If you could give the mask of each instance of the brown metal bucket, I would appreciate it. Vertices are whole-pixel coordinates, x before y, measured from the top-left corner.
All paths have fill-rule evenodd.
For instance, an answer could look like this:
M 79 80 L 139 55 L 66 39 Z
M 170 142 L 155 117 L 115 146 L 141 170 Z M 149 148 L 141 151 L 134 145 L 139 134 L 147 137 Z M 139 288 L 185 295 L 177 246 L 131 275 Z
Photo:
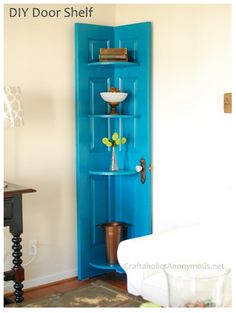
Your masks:
M 102 226 L 104 230 L 106 247 L 106 252 L 107 262 L 111 265 L 117 264 L 118 262 L 117 255 L 117 251 L 119 243 L 123 240 L 127 239 L 127 229 L 129 225 L 129 224 L 121 222 L 108 222 L 110 223 L 105 223 L 100 226 Z

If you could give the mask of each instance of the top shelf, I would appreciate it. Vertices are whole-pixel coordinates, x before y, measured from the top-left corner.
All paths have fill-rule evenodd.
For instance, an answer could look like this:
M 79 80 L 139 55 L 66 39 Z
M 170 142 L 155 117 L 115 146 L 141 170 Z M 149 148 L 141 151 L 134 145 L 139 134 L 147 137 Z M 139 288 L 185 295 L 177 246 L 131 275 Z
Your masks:
M 126 67 L 131 67 L 140 65 L 136 62 L 124 62 L 112 61 L 110 62 L 92 62 L 88 63 L 88 66 L 97 66 L 114 67 L 119 68 Z

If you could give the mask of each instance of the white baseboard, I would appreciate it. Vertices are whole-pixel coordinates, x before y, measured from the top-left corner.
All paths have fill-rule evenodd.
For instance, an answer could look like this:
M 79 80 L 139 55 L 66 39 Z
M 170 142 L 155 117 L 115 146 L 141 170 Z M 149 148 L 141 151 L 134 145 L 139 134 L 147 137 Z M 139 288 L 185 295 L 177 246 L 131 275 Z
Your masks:
M 35 287 L 46 284 L 58 281 L 69 278 L 77 276 L 77 269 L 72 269 L 74 270 L 71 270 L 46 276 L 32 279 L 30 280 L 26 280 L 23 282 L 24 288 L 25 289 Z M 6 293 L 14 291 L 13 284 L 15 283 L 10 281 L 4 283 L 4 293 Z

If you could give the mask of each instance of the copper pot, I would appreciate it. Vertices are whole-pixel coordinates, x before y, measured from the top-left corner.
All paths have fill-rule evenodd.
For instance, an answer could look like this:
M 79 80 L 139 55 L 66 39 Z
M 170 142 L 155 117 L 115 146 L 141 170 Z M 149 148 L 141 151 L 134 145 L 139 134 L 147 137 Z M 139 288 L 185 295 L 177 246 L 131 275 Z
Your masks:
M 105 223 L 101 225 L 99 225 L 103 227 L 104 231 L 106 247 L 106 252 L 107 262 L 111 265 L 117 264 L 118 262 L 117 255 L 117 251 L 119 243 L 123 240 L 127 239 L 127 229 L 129 225 L 129 224 L 122 222 L 108 222 L 110 223 Z

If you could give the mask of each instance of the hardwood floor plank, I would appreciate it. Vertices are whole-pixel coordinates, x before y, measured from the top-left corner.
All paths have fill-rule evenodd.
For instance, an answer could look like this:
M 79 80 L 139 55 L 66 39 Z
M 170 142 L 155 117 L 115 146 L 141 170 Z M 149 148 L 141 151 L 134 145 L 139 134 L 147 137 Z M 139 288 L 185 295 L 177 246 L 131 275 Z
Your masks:
M 83 285 L 87 284 L 98 279 L 111 284 L 112 285 L 127 291 L 127 279 L 125 274 L 121 274 L 114 272 L 115 273 L 110 273 L 98 276 L 92 278 L 87 280 L 79 281 L 77 277 L 70 278 L 68 279 L 55 282 L 40 286 L 26 289 L 24 291 L 24 299 L 25 301 L 29 300 L 36 299 L 49 295 L 56 292 L 66 292 L 78 288 Z M 5 294 L 6 297 L 14 300 L 14 293 Z

